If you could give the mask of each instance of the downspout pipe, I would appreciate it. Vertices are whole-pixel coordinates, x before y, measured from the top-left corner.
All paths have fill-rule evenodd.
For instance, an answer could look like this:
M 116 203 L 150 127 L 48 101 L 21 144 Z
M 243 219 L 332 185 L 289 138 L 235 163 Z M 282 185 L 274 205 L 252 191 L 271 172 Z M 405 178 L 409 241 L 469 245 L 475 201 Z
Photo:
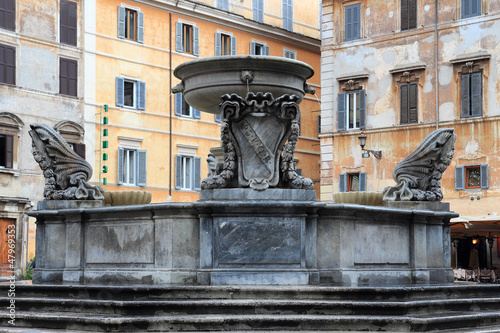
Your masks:
M 434 31 L 435 37 L 435 47 L 434 51 L 435 71 L 435 104 L 436 121 L 436 129 L 439 129 L 439 81 L 438 74 L 439 76 L 438 53 L 438 0 L 435 0 L 435 27 Z

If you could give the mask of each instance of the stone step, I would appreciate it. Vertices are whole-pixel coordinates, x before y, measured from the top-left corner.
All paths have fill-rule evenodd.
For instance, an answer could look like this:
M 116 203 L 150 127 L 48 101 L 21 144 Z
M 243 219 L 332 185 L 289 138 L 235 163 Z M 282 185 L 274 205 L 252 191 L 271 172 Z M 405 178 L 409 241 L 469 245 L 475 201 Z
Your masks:
M 133 331 L 224 331 L 274 330 L 301 331 L 307 330 L 316 331 L 320 330 L 339 331 L 346 330 L 390 331 L 394 332 L 419 331 L 473 327 L 484 325 L 500 324 L 500 311 L 483 311 L 479 313 L 455 312 L 436 313 L 431 316 L 395 316 L 347 315 L 291 315 L 283 314 L 279 315 L 263 314 L 237 315 L 230 314 L 224 315 L 182 315 L 130 316 L 70 313 L 48 313 L 37 311 L 16 313 L 16 327 L 31 327 L 80 331 L 118 331 L 122 332 Z M 1 310 L 0 318 L 7 318 L 8 312 Z M 2 326 L 6 327 L 7 321 L 2 319 Z
M 420 315 L 442 311 L 480 311 L 500 309 L 500 297 L 478 298 L 461 298 L 406 301 L 362 301 L 340 300 L 274 300 L 258 299 L 254 300 L 246 299 L 194 300 L 104 300 L 59 298 L 15 297 L 16 311 L 73 312 L 130 315 L 145 315 L 168 314 L 172 315 L 195 314 L 304 314 L 327 315 Z M 2 308 L 8 306 L 10 299 L 6 297 L 0 297 L 0 304 Z

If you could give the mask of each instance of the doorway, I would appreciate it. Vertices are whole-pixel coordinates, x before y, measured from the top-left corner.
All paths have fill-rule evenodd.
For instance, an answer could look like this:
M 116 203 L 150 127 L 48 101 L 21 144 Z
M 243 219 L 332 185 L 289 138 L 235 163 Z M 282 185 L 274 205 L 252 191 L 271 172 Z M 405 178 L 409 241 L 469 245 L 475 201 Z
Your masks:
M 15 263 L 13 259 L 15 258 L 15 252 L 10 254 L 9 258 L 9 239 L 15 240 L 13 241 L 15 242 L 10 244 L 15 244 L 16 238 L 8 235 L 13 235 L 15 232 L 15 219 L 10 219 L 0 218 L 0 276 L 9 276 L 13 274 L 13 267 Z

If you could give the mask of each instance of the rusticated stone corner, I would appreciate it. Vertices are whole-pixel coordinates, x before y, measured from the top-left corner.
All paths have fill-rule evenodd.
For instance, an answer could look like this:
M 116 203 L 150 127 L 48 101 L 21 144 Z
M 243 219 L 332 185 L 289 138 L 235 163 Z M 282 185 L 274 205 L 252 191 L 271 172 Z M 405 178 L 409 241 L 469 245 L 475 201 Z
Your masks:
M 454 145 L 456 138 L 453 129 L 443 128 L 435 131 L 428 135 L 415 151 L 414 151 L 404 160 L 397 164 L 393 171 L 393 178 L 398 185 L 384 188 L 384 201 L 440 201 L 444 198 L 441 189 L 441 180 L 443 174 L 451 162 L 454 155 Z
M 45 180 L 44 197 L 48 200 L 104 200 L 103 189 L 97 186 L 92 186 L 87 183 L 92 175 L 92 169 L 89 163 L 74 152 L 66 141 L 55 130 L 48 126 L 43 124 L 31 124 L 29 133 L 32 139 L 32 154 L 42 170 Z

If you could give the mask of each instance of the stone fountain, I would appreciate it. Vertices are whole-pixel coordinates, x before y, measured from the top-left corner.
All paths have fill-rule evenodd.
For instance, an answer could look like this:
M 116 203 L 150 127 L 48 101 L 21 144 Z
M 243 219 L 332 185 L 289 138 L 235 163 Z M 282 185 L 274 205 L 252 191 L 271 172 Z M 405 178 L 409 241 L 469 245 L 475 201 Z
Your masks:
M 222 115 L 221 139 L 224 156 L 218 172 L 203 180 L 200 200 L 193 203 L 164 203 L 133 206 L 42 210 L 31 213 L 37 220 L 37 265 L 33 278 L 39 282 L 175 284 L 211 284 L 218 285 L 259 284 L 298 285 L 302 284 L 355 285 L 402 285 L 453 282 L 453 275 L 450 263 L 450 219 L 458 215 L 447 211 L 419 210 L 317 202 L 311 180 L 297 175 L 294 168 L 293 155 L 300 132 L 300 103 L 305 93 L 313 91 L 305 81 L 314 74 L 310 65 L 294 60 L 263 56 L 229 56 L 194 60 L 178 66 L 173 74 L 182 81 L 173 91 L 182 93 L 190 105 L 203 111 Z

